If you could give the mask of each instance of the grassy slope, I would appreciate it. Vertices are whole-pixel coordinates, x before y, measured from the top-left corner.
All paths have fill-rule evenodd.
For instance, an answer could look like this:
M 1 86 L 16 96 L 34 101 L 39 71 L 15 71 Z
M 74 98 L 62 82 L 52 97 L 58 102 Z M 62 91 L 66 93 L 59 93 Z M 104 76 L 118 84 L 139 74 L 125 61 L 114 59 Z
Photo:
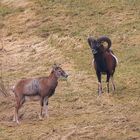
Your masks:
M 39 109 L 38 103 L 27 103 L 21 111 L 22 117 L 22 125 L 16 126 L 10 123 L 12 116 L 12 112 L 14 103 L 12 99 L 8 105 L 7 99 L 1 99 L 0 106 L 1 116 L 0 118 L 1 122 L 0 131 L 1 139 L 72 139 L 95 139 L 99 140 L 104 139 L 127 139 L 139 139 L 140 135 L 140 125 L 139 121 L 140 115 L 140 105 L 139 101 L 140 97 L 139 93 L 140 93 L 139 85 L 140 85 L 139 75 L 140 66 L 139 62 L 140 58 L 139 52 L 140 41 L 139 43 L 140 16 L 140 1 L 138 0 L 133 1 L 129 0 L 110 0 L 106 1 L 88 0 L 81 0 L 77 1 L 71 0 L 30 0 L 29 4 L 22 6 L 8 4 L 4 6 L 0 4 L 0 18 L 2 19 L 0 25 L 6 46 L 5 48 L 8 53 L 2 55 L 5 69 L 3 73 L 5 82 L 11 85 L 18 79 L 25 76 L 45 75 L 53 61 L 62 63 L 64 68 L 71 74 L 68 83 L 61 82 L 55 96 L 50 99 L 50 120 L 38 121 L 37 113 Z M 101 35 L 108 35 L 112 40 L 113 44 L 112 48 L 119 59 L 119 64 L 116 72 L 115 79 L 117 87 L 115 94 L 108 96 L 105 94 L 98 99 L 96 91 L 97 87 L 95 74 L 91 67 L 92 56 L 86 41 L 88 35 L 93 35 L 97 37 Z

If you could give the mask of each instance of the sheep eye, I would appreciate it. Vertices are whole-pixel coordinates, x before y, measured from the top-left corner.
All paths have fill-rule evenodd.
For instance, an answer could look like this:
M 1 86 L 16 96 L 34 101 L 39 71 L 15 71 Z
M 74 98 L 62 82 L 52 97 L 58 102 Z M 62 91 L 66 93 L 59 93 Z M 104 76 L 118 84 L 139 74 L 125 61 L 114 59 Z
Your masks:
M 58 72 L 61 73 L 60 69 Z

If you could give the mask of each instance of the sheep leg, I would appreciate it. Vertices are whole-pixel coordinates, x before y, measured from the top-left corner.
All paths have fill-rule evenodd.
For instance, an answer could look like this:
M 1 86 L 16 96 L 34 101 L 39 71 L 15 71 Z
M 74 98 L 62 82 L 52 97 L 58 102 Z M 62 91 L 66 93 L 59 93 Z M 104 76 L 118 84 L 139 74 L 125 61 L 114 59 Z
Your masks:
M 43 113 L 44 100 L 44 96 L 43 98 L 42 96 L 40 102 L 41 108 L 39 116 L 39 119 L 42 119 Z
M 48 97 L 45 97 L 44 102 L 45 115 L 45 117 L 49 117 L 48 112 Z
M 15 107 L 15 111 L 13 119 L 14 122 L 19 123 L 18 119 L 18 115 L 19 105 L 20 104 L 18 100 L 17 103 Z
M 19 124 L 18 115 L 19 105 L 15 107 L 15 112 L 13 121 L 14 121 L 18 124 Z
M 99 81 L 98 86 L 98 95 L 101 95 L 102 93 L 102 85 Z
M 111 80 L 112 86 L 113 91 L 115 91 L 115 85 L 114 81 L 113 76 L 111 76 Z
M 17 97 L 16 101 L 17 99 L 17 103 L 15 109 L 15 113 L 13 118 L 13 122 L 14 120 L 18 125 L 19 123 L 19 122 L 18 118 L 19 120 L 18 115 L 19 110 L 25 101 L 25 97 L 23 95 L 22 98 L 21 96 L 19 100 Z
M 98 95 L 101 95 L 102 94 L 102 90 L 101 77 L 101 73 L 100 72 L 96 72 L 98 80 Z
M 107 85 L 107 91 L 109 94 L 109 85 L 110 75 L 111 74 L 107 73 L 107 81 L 106 79 Z

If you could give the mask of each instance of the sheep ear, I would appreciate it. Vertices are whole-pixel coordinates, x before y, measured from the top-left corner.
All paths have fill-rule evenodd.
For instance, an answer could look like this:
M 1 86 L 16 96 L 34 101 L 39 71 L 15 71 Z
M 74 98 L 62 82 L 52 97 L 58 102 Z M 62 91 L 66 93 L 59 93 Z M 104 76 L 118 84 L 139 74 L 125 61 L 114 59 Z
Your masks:
M 54 63 L 52 67 L 53 71 L 54 70 L 58 67 L 56 63 Z
M 62 65 L 60 63 L 56 65 L 59 67 Z

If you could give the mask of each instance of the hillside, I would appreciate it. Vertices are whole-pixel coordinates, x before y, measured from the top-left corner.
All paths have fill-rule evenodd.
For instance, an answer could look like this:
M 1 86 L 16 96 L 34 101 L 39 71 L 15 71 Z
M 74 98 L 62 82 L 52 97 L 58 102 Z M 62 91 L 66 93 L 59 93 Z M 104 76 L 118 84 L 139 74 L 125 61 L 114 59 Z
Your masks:
M 96 140 L 140 140 L 140 94 L 140 49 L 139 51 L 140 43 L 140 0 L 81 0 L 27 0 L 0 0 L 0 36 L 1 40 L 0 48 L 5 47 L 0 52 L 2 75 L 5 86 L 10 96 L 6 98 L 0 95 L 0 140 L 18 140 L 23 139 L 38 140 L 87 140 L 91 139 Z M 45 76 L 49 74 L 54 63 L 60 63 L 62 66 L 70 75 L 67 82 L 60 80 L 56 93 L 49 101 L 49 119 L 39 120 L 38 113 L 40 109 L 39 102 L 27 102 L 20 111 L 21 124 L 19 126 L 12 122 L 14 106 L 14 97 L 10 89 L 18 80 L 24 77 L 32 77 Z M 110 93 L 109 96 L 106 92 L 100 97 L 97 96 L 97 79 L 94 70 L 91 64 L 92 56 L 90 49 L 87 43 L 87 37 L 90 35 L 97 37 L 102 35 L 106 35 L 110 37 L 112 41 L 112 49 L 119 59 L 119 64 L 116 70 L 115 77 L 116 89 L 115 93 Z M 106 91 L 105 77 L 103 77 L 103 83 L 104 91 Z

